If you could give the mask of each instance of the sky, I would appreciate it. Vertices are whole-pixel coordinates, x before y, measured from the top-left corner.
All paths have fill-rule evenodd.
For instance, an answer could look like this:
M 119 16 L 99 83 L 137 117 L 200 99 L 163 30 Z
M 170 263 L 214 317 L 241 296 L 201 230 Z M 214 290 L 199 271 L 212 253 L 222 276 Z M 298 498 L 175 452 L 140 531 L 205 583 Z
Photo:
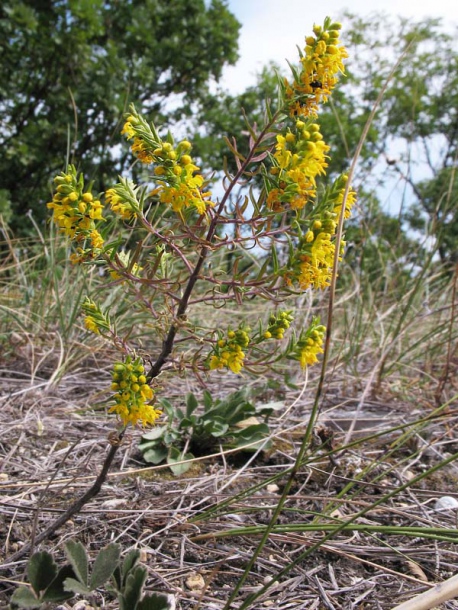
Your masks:
M 254 85 L 256 81 L 255 75 L 271 60 L 286 68 L 286 59 L 293 63 L 297 61 L 297 50 L 296 45 L 303 46 L 305 37 L 310 31 L 314 23 L 322 24 L 325 17 L 329 16 L 334 20 L 338 19 L 345 23 L 341 18 L 345 9 L 355 14 L 363 17 L 375 12 L 384 12 L 394 15 L 400 15 L 417 19 L 427 16 L 444 18 L 444 22 L 458 23 L 458 2 L 454 0 L 381 0 L 323 0 L 319 1 L 307 0 L 228 0 L 229 8 L 242 24 L 239 41 L 240 58 L 236 66 L 226 68 L 223 78 L 219 84 L 233 93 L 241 93 L 247 86 Z

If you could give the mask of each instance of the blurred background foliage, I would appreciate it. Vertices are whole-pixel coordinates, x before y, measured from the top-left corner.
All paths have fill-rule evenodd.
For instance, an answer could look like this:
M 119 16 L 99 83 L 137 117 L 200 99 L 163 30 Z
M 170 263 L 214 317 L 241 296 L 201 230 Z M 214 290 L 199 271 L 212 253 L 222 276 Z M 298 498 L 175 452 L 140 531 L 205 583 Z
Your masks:
M 224 64 L 235 64 L 237 57 L 239 23 L 221 0 L 138 0 L 6 0 L 0 7 L 0 114 L 2 127 L 0 138 L 3 153 L 0 163 L 0 211 L 6 212 L 14 230 L 27 231 L 32 227 L 23 216 L 31 209 L 37 219 L 44 219 L 47 215 L 45 203 L 50 199 L 50 178 L 65 167 L 66 160 L 76 164 L 100 191 L 110 186 L 132 161 L 128 147 L 119 147 L 119 129 L 129 104 L 134 101 L 144 112 L 151 113 L 159 124 L 190 116 L 208 94 L 208 81 L 220 78 Z

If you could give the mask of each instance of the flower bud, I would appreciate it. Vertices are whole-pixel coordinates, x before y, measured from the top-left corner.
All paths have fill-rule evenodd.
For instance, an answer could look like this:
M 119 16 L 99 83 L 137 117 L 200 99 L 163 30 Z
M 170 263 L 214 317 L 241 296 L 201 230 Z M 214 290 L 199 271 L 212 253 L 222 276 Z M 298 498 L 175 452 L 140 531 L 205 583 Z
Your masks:
M 189 155 L 185 154 L 180 158 L 180 163 L 184 166 L 186 166 L 192 163 L 192 159 Z

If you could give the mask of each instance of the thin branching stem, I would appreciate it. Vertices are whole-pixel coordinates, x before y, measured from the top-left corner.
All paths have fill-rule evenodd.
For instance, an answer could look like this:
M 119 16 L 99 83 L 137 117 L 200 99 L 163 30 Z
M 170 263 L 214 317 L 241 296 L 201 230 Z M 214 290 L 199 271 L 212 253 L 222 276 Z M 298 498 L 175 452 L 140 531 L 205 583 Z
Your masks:
M 94 497 L 99 493 L 110 469 L 113 461 L 120 446 L 126 430 L 125 426 L 111 439 L 109 450 L 99 474 L 90 488 L 59 517 L 54 521 L 40 534 L 34 537 L 33 544 L 36 545 L 50 537 L 53 533 L 63 525 L 76 514 Z M 8 557 L 5 563 L 10 564 L 21 558 L 31 550 L 32 546 L 32 542 L 24 545 L 19 551 Z
M 196 264 L 189 278 L 176 312 L 176 320 L 178 321 L 183 318 L 187 310 L 193 289 L 199 278 L 201 269 L 208 254 L 211 250 L 211 245 L 214 238 L 220 217 L 231 193 L 235 186 L 243 175 L 255 154 L 257 148 L 265 137 L 272 124 L 276 121 L 277 115 L 275 115 L 264 127 L 251 147 L 248 154 L 229 184 L 222 199 L 214 213 L 207 232 L 204 245 L 202 245 Z M 147 375 L 148 380 L 154 379 L 159 374 L 172 351 L 178 329 L 178 325 L 176 322 L 171 324 L 170 328 L 167 335 L 162 344 L 162 350 Z

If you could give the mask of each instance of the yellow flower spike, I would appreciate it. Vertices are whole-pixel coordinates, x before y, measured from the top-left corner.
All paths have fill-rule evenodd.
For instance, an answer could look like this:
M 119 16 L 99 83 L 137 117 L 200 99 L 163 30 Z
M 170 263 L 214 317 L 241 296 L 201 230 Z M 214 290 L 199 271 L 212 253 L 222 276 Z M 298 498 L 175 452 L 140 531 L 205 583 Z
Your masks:
M 112 390 L 116 392 L 113 398 L 115 403 L 108 411 L 116 413 L 125 426 L 130 423 L 133 425 L 141 424 L 143 426 L 154 424 L 162 413 L 151 405 L 146 403 L 152 400 L 154 393 L 152 389 L 146 382 L 146 377 L 142 374 L 144 371 L 144 367 L 141 363 L 139 358 L 133 360 L 129 355 L 123 363 L 115 363 L 113 370 L 113 382 L 111 386 Z M 120 376 L 123 381 L 118 382 Z M 132 381 L 135 377 L 136 381 Z
M 249 334 L 242 327 L 236 331 L 228 330 L 226 339 L 221 338 L 217 341 L 209 358 L 208 364 L 209 370 L 216 370 L 225 368 L 229 368 L 233 372 L 237 374 L 240 373 L 243 367 L 245 356 L 244 348 L 248 347 L 250 340 Z
M 344 71 L 343 61 L 348 55 L 346 49 L 339 45 L 339 28 L 333 26 L 337 25 L 326 18 L 324 27 L 314 26 L 313 31 L 316 36 L 307 36 L 305 49 L 301 58 L 302 70 L 299 74 L 295 74 L 293 83 L 285 82 L 285 101 L 289 110 L 290 116 L 301 115 L 305 117 L 316 115 L 320 104 L 326 102 L 337 81 L 336 74 Z
M 86 329 L 96 334 L 100 334 L 100 331 L 95 320 L 92 316 L 86 316 L 86 317 L 84 321 Z
M 54 182 L 57 186 L 52 202 L 47 203 L 47 207 L 53 210 L 53 222 L 59 227 L 59 231 L 78 243 L 90 241 L 90 248 L 78 248 L 78 254 L 71 255 L 71 262 L 75 264 L 89 258 L 94 258 L 103 245 L 104 241 L 96 227 L 95 221 L 103 220 L 102 213 L 103 205 L 98 201 L 93 201 L 93 195 L 89 192 L 80 193 L 84 190 L 83 177 L 78 175 L 74 166 L 70 165 L 67 173 L 63 173 L 55 178 Z
M 182 140 L 178 145 L 177 149 L 181 152 L 181 151 L 185 153 L 189 152 L 191 150 L 192 146 L 192 145 L 189 141 L 185 140 Z
M 104 243 L 104 240 L 98 231 L 94 229 L 90 234 L 91 244 L 94 249 L 101 249 Z

